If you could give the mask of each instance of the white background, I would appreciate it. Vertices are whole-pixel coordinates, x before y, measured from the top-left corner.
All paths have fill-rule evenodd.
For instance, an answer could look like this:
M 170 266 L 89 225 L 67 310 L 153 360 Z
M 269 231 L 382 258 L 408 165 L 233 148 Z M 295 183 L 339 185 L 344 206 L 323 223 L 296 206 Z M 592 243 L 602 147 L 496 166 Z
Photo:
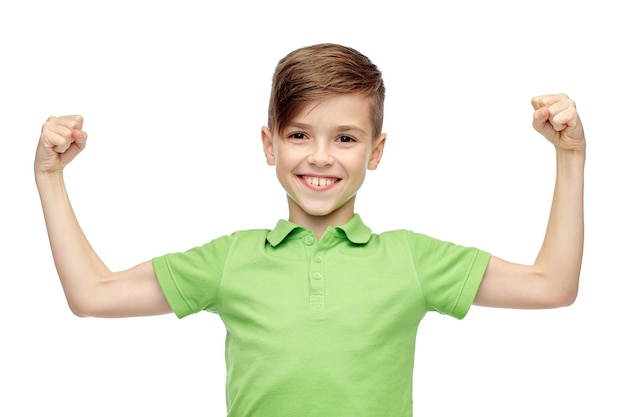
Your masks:
M 217 316 L 202 313 L 182 320 L 169 316 L 113 320 L 76 318 L 69 312 L 52 262 L 32 172 L 32 161 L 41 125 L 49 115 L 82 114 L 90 137 L 86 151 L 67 169 L 66 180 L 76 212 L 91 243 L 111 269 L 126 268 L 166 252 L 182 250 L 242 228 L 271 228 L 279 217 L 286 217 L 286 200 L 271 168 L 265 165 L 259 137 L 265 123 L 271 75 L 278 60 L 294 48 L 321 42 L 345 43 L 368 55 L 383 71 L 388 92 L 385 125 L 389 138 L 380 170 L 370 172 L 357 201 L 357 210 L 376 232 L 404 227 L 482 249 L 515 262 L 532 262 L 543 239 L 554 177 L 554 151 L 531 127 L 531 96 L 564 91 L 576 100 L 588 138 L 586 178 L 586 246 L 578 301 L 570 308 L 542 311 L 520 311 L 474 308 L 462 322 L 434 314 L 425 317 L 418 334 L 413 406 L 417 416 L 479 415 L 484 416 L 625 416 L 624 319 L 624 179 L 625 16 L 617 2 L 547 1 L 504 2 L 474 1 L 405 2 L 319 1 L 182 2 L 5 1 L 0 7 L 0 187 L 0 257 L 2 268 L 0 314 L 0 416 L 62 415 L 66 416 L 225 415 L 223 329 Z

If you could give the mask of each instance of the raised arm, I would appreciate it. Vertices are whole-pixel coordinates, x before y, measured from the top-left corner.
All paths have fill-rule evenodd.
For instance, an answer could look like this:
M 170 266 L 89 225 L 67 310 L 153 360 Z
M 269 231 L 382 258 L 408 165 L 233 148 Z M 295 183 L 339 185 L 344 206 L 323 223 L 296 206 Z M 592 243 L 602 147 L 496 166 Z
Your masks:
M 78 222 L 71 205 L 66 189 L 63 176 L 63 169 L 86 147 L 87 135 L 83 130 L 83 120 L 81 116 L 50 117 L 43 125 L 34 163 L 35 177 L 41 201 L 49 239 L 55 264 L 70 308 L 75 315 L 82 316 L 116 317 L 162 314 L 172 311 L 162 293 L 150 261 L 145 262 L 125 271 L 111 272 L 100 259 L 87 240 Z
M 539 96 L 532 99 L 532 104 L 534 108 L 533 127 L 554 145 L 556 150 L 556 180 L 551 210 L 543 244 L 533 265 L 522 265 L 508 262 L 496 257 L 492 257 L 485 274 L 474 303 L 484 306 L 511 308 L 550 308 L 570 305 L 576 300 L 583 252 L 584 228 L 583 201 L 585 154 L 586 143 L 583 128 L 574 102 L 565 94 Z

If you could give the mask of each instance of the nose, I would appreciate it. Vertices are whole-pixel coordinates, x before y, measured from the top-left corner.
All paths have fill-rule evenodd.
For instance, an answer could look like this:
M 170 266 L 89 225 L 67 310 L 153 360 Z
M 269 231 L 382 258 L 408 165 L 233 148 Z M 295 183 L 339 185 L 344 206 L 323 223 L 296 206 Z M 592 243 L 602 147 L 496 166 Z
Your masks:
M 312 144 L 310 153 L 307 159 L 308 162 L 319 167 L 323 167 L 331 164 L 334 162 L 334 158 L 332 157 L 330 144 L 325 141 L 314 140 Z

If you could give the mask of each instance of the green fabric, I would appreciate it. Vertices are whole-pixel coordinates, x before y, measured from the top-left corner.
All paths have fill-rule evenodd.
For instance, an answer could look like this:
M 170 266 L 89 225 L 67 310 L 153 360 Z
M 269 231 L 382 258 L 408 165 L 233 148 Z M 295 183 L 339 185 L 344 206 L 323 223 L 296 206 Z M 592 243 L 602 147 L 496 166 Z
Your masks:
M 165 295 L 177 316 L 181 317 L 204 310 L 218 313 L 226 326 L 227 405 L 231 417 L 385 416 L 402 417 L 412 415 L 412 385 L 415 339 L 419 322 L 428 311 L 437 311 L 460 319 L 468 312 L 491 255 L 478 249 L 459 246 L 405 230 L 373 234 L 356 215 L 342 227 L 328 229 L 318 242 L 312 232 L 282 219 L 274 229 L 239 231 L 183 253 L 170 254 L 153 259 L 154 268 Z

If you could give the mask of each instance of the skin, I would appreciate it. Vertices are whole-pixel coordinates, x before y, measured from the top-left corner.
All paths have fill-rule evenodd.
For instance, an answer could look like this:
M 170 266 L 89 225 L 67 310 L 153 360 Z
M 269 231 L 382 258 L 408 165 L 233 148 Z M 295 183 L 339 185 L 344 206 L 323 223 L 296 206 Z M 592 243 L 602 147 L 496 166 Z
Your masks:
M 376 169 L 383 154 L 386 135 L 373 138 L 366 99 L 358 95 L 342 95 L 306 105 L 279 133 L 262 127 L 262 142 L 268 164 L 275 167 L 277 176 L 287 195 L 290 220 L 315 231 L 319 238 L 327 228 L 345 223 L 354 213 L 356 193 L 363 183 L 367 169 Z M 492 257 L 475 300 L 476 305 L 510 308 L 550 308 L 570 305 L 576 299 L 583 249 L 583 184 L 586 141 L 574 101 L 564 94 L 533 97 L 533 127 L 555 146 L 557 172 L 552 206 L 545 238 L 533 265 L 522 265 Z M 63 170 L 85 147 L 87 139 L 81 116 L 50 117 L 43 125 L 34 163 L 35 176 L 54 260 L 70 308 L 77 316 L 120 317 L 163 314 L 171 312 L 158 283 L 150 260 L 127 270 L 115 272 L 108 269 L 90 245 L 75 216 L 64 183 Z

